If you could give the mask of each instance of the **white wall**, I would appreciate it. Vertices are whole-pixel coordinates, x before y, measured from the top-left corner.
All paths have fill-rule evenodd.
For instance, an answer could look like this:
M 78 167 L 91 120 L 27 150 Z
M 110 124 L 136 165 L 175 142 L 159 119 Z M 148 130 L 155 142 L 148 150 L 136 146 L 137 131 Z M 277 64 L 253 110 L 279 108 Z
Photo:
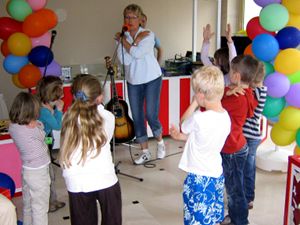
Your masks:
M 103 0 L 68 0 L 60 1 L 48 0 L 47 8 L 57 11 L 66 11 L 66 20 L 59 23 L 56 28 L 57 34 L 52 48 L 56 61 L 62 65 L 87 64 L 103 63 L 106 55 L 112 56 L 115 46 L 113 35 L 121 29 L 123 22 L 123 17 L 122 13 L 125 6 L 133 2 L 126 0 L 115 0 L 111 1 Z M 164 51 L 163 59 L 173 58 L 177 54 L 185 55 L 186 51 L 192 49 L 192 0 L 136 0 L 135 3 L 140 5 L 148 17 L 148 28 L 154 31 L 161 41 Z M 212 24 L 213 28 L 216 28 L 217 1 L 213 0 L 199 0 L 198 5 L 198 34 L 197 51 L 200 51 L 202 40 L 202 27 L 208 23 Z M 1 64 L 0 69 L 0 93 L 3 93 L 9 108 L 14 97 L 20 90 L 13 85 L 10 75 L 6 73 Z M 5 1 L 1 1 L 0 6 L 0 17 L 7 16 Z M 212 43 L 211 53 L 215 52 L 215 43 Z M 3 57 L 1 54 L 0 59 L 3 63 Z

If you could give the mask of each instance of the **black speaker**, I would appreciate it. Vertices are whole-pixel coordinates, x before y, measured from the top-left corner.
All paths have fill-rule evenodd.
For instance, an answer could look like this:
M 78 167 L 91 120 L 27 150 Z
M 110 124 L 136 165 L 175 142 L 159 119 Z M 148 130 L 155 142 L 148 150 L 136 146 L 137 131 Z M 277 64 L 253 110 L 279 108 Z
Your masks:
M 237 55 L 242 55 L 245 49 L 245 48 L 253 41 L 246 36 L 233 36 L 232 38 L 234 42 L 237 53 Z M 227 47 L 227 41 L 226 37 L 222 36 L 221 39 L 221 47 Z

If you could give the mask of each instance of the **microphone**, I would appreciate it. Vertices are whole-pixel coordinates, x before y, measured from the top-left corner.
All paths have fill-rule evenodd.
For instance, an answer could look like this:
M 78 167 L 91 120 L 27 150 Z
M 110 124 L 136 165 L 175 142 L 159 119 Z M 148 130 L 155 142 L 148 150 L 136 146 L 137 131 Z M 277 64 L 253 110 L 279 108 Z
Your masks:
M 53 44 L 56 34 L 57 36 L 57 31 L 56 30 L 52 30 L 51 33 L 51 43 L 49 44 Z
M 129 30 L 130 26 L 128 24 L 124 24 L 122 27 L 121 36 L 123 36 L 125 32 Z

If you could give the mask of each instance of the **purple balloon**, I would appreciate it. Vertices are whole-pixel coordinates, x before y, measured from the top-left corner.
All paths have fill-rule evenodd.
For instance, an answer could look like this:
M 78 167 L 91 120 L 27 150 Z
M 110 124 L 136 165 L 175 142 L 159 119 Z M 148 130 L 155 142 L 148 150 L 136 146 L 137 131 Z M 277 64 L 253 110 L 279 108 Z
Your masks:
M 264 85 L 267 86 L 267 94 L 271 97 L 276 98 L 280 98 L 284 96 L 288 93 L 290 86 L 290 82 L 288 78 L 283 74 L 276 72 L 274 72 L 266 77 L 264 81 Z
M 280 5 L 281 1 L 282 0 L 254 0 L 254 2 L 258 5 L 262 7 L 264 7 L 270 4 L 275 3 L 279 3 Z
M 61 71 L 61 66 L 62 65 L 58 64 L 54 59 L 47 67 L 45 76 L 50 75 L 55 76 L 59 76 L 57 77 L 61 76 L 62 72 Z M 46 67 L 39 67 L 40 70 L 42 75 L 44 74 L 44 71 Z
M 291 85 L 289 90 L 285 97 L 287 103 L 292 106 L 300 108 L 300 83 L 296 83 L 298 84 Z

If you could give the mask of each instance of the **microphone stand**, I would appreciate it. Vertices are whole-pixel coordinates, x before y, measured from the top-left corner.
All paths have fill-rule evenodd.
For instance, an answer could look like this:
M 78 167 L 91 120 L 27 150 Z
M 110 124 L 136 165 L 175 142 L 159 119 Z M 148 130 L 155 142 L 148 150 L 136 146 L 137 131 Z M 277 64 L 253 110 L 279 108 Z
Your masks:
M 49 58 L 50 52 L 52 48 L 54 41 L 56 34 L 57 36 L 57 32 L 56 30 L 52 30 L 51 35 L 51 39 L 49 48 L 50 50 L 47 55 L 46 57 L 46 61 L 44 62 L 46 62 L 43 74 L 43 77 L 45 77 L 48 65 Z
M 120 39 L 117 44 L 116 48 L 115 48 L 111 62 L 111 65 L 107 68 L 107 72 L 103 86 L 103 91 L 106 84 L 107 78 L 109 75 L 112 83 L 114 79 L 114 75 L 115 73 L 112 67 L 112 65 L 114 65 L 116 58 L 117 54 L 117 50 L 122 42 L 122 40 L 124 36 L 124 31 L 122 31 Z M 118 163 L 115 163 L 115 150 L 116 144 L 115 140 L 115 136 L 114 134 L 112 140 L 111 144 L 111 148 L 113 153 L 113 159 L 115 166 L 115 173 L 118 174 L 132 178 L 140 181 L 141 183 L 143 180 L 143 178 L 138 177 L 128 174 L 121 172 L 121 171 L 118 167 L 121 162 L 122 161 L 118 161 Z M 129 149 L 132 161 L 133 161 L 131 153 L 131 146 L 129 143 Z M 112 110 L 114 113 L 115 109 L 115 105 L 113 103 L 113 107 Z M 124 63 L 124 58 L 123 60 L 123 65 Z M 118 96 L 114 96 L 117 97 L 118 99 Z M 118 95 L 117 92 L 116 95 Z M 114 102 L 114 97 L 113 100 Z M 123 49 L 123 46 L 122 47 Z M 112 94 L 112 91 L 111 92 Z

